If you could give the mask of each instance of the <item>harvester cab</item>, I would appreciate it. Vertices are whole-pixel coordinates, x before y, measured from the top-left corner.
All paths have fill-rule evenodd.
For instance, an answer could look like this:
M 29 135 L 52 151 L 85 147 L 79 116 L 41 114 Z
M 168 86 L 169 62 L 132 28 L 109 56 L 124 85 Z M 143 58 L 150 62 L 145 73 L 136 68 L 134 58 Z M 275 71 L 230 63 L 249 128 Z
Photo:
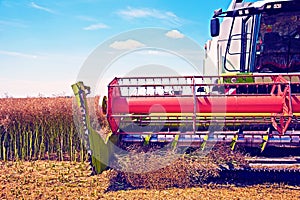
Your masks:
M 234 0 L 227 11 L 223 12 L 222 9 L 216 10 L 211 21 L 211 36 L 214 38 L 206 43 L 206 52 L 209 58 L 217 58 L 214 66 L 218 66 L 219 74 L 231 72 L 234 73 L 250 73 L 254 74 L 269 73 L 300 73 L 300 8 L 300 1 L 281 1 L 277 0 L 269 1 L 260 1 L 252 3 Z M 220 19 L 224 20 L 220 24 Z
M 147 144 L 151 143 L 160 144 L 171 144 L 172 148 L 179 146 L 191 146 L 205 149 L 208 143 L 227 142 L 233 150 L 237 144 L 255 147 L 260 147 L 262 151 L 268 146 L 300 146 L 300 35 L 299 31 L 300 23 L 300 1 L 268 0 L 248 3 L 240 0 L 233 0 L 227 11 L 216 10 L 211 21 L 211 34 L 213 38 L 206 45 L 206 58 L 203 72 L 204 76 L 150 77 L 125 77 L 113 79 L 108 86 L 108 96 L 104 98 L 102 106 L 111 130 L 111 135 L 118 138 L 116 144 L 130 144 L 134 143 Z M 85 117 L 87 106 L 83 83 L 72 85 L 78 102 Z M 94 141 L 102 139 L 95 136 L 95 130 L 86 130 L 90 145 L 89 150 L 91 155 L 102 148 L 96 148 L 97 144 L 105 145 L 104 139 L 100 142 Z M 104 148 L 106 161 L 110 159 L 110 148 Z M 98 165 L 97 173 L 102 171 L 102 165 Z M 89 124 L 84 117 L 84 124 Z M 93 129 L 89 125 L 87 129 Z

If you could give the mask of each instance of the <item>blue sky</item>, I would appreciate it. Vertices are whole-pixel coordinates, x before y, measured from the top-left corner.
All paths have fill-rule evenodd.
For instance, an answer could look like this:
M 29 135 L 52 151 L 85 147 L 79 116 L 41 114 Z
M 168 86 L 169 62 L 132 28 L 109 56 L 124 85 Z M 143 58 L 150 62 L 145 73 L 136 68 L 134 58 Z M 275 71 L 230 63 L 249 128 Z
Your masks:
M 21 0 L 16 1 L 8 0 L 0 0 L 0 97 L 7 95 L 17 97 L 36 96 L 40 93 L 47 96 L 54 94 L 71 94 L 70 85 L 75 82 L 80 68 L 90 53 L 100 44 L 113 36 L 123 32 L 138 28 L 155 27 L 178 31 L 186 36 L 191 38 L 202 46 L 209 37 L 209 21 L 215 9 L 220 8 L 226 9 L 230 3 L 230 0 L 205 1 L 197 0 L 178 1 L 170 0 L 71 0 L 67 1 L 37 0 L 33 1 Z

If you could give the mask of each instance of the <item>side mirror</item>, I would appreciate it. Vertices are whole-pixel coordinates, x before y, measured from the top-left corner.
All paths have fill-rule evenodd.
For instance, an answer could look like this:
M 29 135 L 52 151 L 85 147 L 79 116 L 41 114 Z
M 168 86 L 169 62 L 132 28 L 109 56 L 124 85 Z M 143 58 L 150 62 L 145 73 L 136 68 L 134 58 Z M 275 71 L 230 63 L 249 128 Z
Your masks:
M 210 26 L 211 36 L 214 37 L 219 36 L 220 30 L 220 23 L 219 18 L 214 18 L 212 19 L 211 20 Z

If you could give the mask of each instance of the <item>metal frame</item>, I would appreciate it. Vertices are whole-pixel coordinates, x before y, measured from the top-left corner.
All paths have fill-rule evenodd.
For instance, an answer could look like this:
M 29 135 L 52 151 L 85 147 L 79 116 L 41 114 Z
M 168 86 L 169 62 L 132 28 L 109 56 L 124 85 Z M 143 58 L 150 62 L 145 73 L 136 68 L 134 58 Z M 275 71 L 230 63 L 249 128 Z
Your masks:
M 224 135 L 223 139 L 230 135 L 232 140 L 237 133 L 237 129 L 244 137 L 248 134 L 262 139 L 265 135 L 269 135 L 271 140 L 275 137 L 284 138 L 300 137 L 300 133 L 292 132 L 300 129 L 299 119 L 300 115 L 300 93 L 292 94 L 290 89 L 292 84 L 296 84 L 299 88 L 299 82 L 293 82 L 294 79 L 300 79 L 300 74 L 287 74 L 284 79 L 281 75 L 270 75 L 210 76 L 163 77 L 136 77 L 116 78 L 109 84 L 108 111 L 108 120 L 112 129 L 114 134 L 129 135 L 138 135 L 142 137 L 144 135 L 178 135 L 185 136 L 190 135 L 206 136 L 207 134 L 218 135 Z M 255 102 L 253 102 L 253 112 L 231 113 L 226 112 L 222 113 L 200 112 L 196 104 L 200 99 L 207 100 L 210 98 L 227 98 L 248 99 L 252 97 L 259 98 L 263 100 L 266 98 L 278 100 L 278 112 L 255 112 Z M 191 109 L 189 113 L 171 112 L 152 113 L 136 112 L 132 113 L 129 111 L 125 112 L 115 113 L 114 110 L 122 110 L 122 106 L 129 106 L 125 103 L 139 99 L 143 102 L 143 106 L 155 99 L 162 103 L 174 99 L 180 100 L 190 98 L 191 105 Z M 257 92 L 241 94 L 235 93 L 212 93 L 211 88 L 231 88 L 236 89 L 241 87 L 250 88 L 257 88 Z M 174 90 L 180 88 L 183 90 L 189 88 L 190 93 L 164 94 L 157 94 L 154 89 L 160 87 L 166 89 L 171 88 Z M 259 93 L 259 88 L 270 88 L 269 93 Z M 144 89 L 144 94 L 140 93 L 130 94 L 130 91 Z M 209 90 L 201 93 L 197 92 L 197 88 L 205 87 Z M 211 82 L 215 80 L 221 80 L 222 83 L 205 83 L 205 79 Z M 229 79 L 240 81 L 236 83 L 223 83 Z M 218 128 L 213 128 L 222 125 L 228 127 L 227 130 Z M 272 126 L 276 131 L 266 132 Z M 169 83 L 165 85 L 164 80 Z M 251 80 L 253 82 L 242 82 Z M 155 140 L 150 137 L 150 141 Z M 135 107 L 134 109 L 140 110 Z M 150 94 L 150 88 L 152 93 Z

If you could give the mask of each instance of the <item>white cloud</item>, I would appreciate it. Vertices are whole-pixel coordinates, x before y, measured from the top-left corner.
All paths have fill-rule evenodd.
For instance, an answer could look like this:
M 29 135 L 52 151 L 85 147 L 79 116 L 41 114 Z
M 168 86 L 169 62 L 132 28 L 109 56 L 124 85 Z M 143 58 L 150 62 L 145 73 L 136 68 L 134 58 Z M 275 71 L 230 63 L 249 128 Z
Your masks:
M 158 15 L 155 15 L 155 13 L 157 14 L 158 11 L 154 10 L 146 9 L 134 9 L 129 7 L 127 10 L 122 10 L 118 12 L 118 14 L 124 17 L 135 18 L 152 17 L 158 17 Z
M 89 26 L 82 28 L 85 30 L 93 30 L 106 29 L 110 27 L 108 26 L 107 25 L 102 23 L 101 23 L 97 23 L 99 24 L 93 24 Z
M 23 53 L 19 52 L 7 51 L 0 50 L 0 55 L 4 55 L 8 56 L 19 57 L 24 58 L 35 59 L 39 58 L 39 56 L 30 54 Z
M 145 47 L 145 45 L 140 42 L 135 40 L 129 39 L 130 40 L 122 41 L 116 41 L 110 45 L 111 48 L 119 50 L 130 50 L 138 48 Z
M 0 20 L 0 25 L 7 26 L 17 27 L 22 28 L 27 28 L 28 26 L 23 23 L 23 22 L 15 20 Z
M 127 9 L 118 11 L 117 14 L 124 18 L 130 19 L 137 18 L 153 18 L 161 20 L 164 20 L 168 22 L 176 25 L 180 25 L 182 20 L 175 14 L 173 12 L 167 11 L 163 11 L 155 9 L 145 8 L 140 9 L 128 7 Z
M 175 39 L 181 39 L 185 37 L 182 33 L 177 30 L 172 30 L 166 33 L 166 35 L 167 37 Z
M 34 2 L 31 2 L 30 5 L 30 7 L 40 10 L 53 14 L 57 14 L 56 13 L 55 11 L 45 7 L 38 5 Z
M 167 58 L 165 57 L 170 57 L 171 55 L 170 53 L 160 50 L 146 50 L 148 49 L 136 52 L 137 54 L 145 56 L 151 55 L 149 56 L 161 56 Z

